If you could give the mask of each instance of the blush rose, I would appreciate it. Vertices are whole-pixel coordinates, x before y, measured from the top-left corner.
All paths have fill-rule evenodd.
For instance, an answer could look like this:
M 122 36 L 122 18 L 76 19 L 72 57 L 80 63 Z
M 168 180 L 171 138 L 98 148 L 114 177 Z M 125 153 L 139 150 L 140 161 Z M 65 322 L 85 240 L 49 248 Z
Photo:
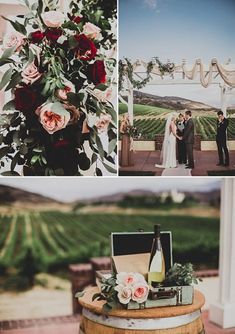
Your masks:
M 18 32 L 14 32 L 9 34 L 8 34 L 4 36 L 3 43 L 3 49 L 12 48 L 10 47 L 15 47 L 16 52 L 17 51 L 20 51 L 22 46 L 24 45 L 25 41 L 25 36 L 22 34 Z
M 107 132 L 108 128 L 109 125 L 112 119 L 110 115 L 101 115 L 99 119 L 98 120 L 95 125 L 97 128 L 99 133 Z
M 64 81 L 64 86 L 66 86 L 62 89 L 58 89 L 56 93 L 56 95 L 57 95 L 59 99 L 63 100 L 67 100 L 67 95 L 70 91 L 71 92 L 75 93 L 75 87 L 72 82 L 68 81 L 66 81 L 65 83 Z
M 84 25 L 83 30 L 83 34 L 84 34 L 88 37 L 92 39 L 97 39 L 100 35 L 101 29 L 95 25 L 89 22 L 88 22 Z
M 149 287 L 145 281 L 145 283 L 143 282 L 144 283 L 139 283 L 135 284 L 132 288 L 132 300 L 137 302 L 138 303 L 142 303 L 146 301 L 148 297 L 149 291 Z
M 65 19 L 65 17 L 63 13 L 59 11 L 50 11 L 43 13 L 41 16 L 44 23 L 47 27 L 52 28 L 57 28 L 61 26 Z
M 132 291 L 131 287 L 128 286 L 118 285 L 115 287 L 115 290 L 119 293 L 117 294 L 119 302 L 122 304 L 128 304 L 130 301 L 132 297 Z
M 39 116 L 39 120 L 43 127 L 49 134 L 53 134 L 53 133 L 62 129 L 66 127 L 70 119 L 70 113 L 65 109 L 60 107 L 55 113 L 53 106 L 53 103 L 46 103 L 35 110 L 35 114 Z
M 39 80 L 42 75 L 43 74 L 39 73 L 38 69 L 33 63 L 29 65 L 22 71 L 21 75 L 23 79 L 22 81 L 26 84 L 32 84 L 36 81 Z

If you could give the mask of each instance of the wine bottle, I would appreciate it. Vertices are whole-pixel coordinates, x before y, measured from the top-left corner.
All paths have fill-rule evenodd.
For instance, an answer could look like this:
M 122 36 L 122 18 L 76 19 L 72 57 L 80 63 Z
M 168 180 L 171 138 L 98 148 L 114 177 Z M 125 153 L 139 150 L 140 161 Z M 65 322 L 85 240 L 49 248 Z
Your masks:
M 160 224 L 154 226 L 154 237 L 152 245 L 151 253 L 150 257 L 148 273 L 148 283 L 153 286 L 157 286 L 160 283 L 165 279 L 165 264 L 160 237 Z

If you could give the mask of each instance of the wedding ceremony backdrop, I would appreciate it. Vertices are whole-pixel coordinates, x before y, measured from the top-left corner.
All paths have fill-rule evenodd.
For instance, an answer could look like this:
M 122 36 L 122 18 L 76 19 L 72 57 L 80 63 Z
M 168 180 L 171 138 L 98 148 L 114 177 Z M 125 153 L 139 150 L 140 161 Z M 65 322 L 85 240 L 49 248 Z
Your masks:
M 0 103 L 1 107 L 0 118 L 0 150 L 1 174 L 5 176 L 18 175 L 41 176 L 65 175 L 72 176 L 87 175 L 96 176 L 116 174 L 116 92 L 117 88 L 116 79 L 116 19 L 117 5 L 115 0 L 110 1 L 108 5 L 103 1 L 70 1 L 48 0 L 30 1 L 0 1 L 1 16 L 0 23 L 2 42 L 0 56 L 1 76 L 0 89 Z
M 132 62 L 126 58 L 119 61 L 119 84 L 120 90 L 119 99 L 122 104 L 120 105 L 121 115 L 126 111 L 128 112 L 130 124 L 136 128 L 136 135 L 131 149 L 134 150 L 148 151 L 161 150 L 162 143 L 165 124 L 165 118 L 167 114 L 173 111 L 184 113 L 186 108 L 179 102 L 176 110 L 172 109 L 160 109 L 156 111 L 151 105 L 134 105 L 134 90 L 140 90 L 146 86 L 171 85 L 200 85 L 206 89 L 210 84 L 214 86 L 220 96 L 220 108 L 223 112 L 225 117 L 229 117 L 229 127 L 227 133 L 229 150 L 235 151 L 235 115 L 233 111 L 227 112 L 229 106 L 231 96 L 235 96 L 235 65 L 231 64 L 230 60 L 224 64 L 220 64 L 216 59 L 212 59 L 209 64 L 205 64 L 198 58 L 193 65 L 188 65 L 185 58 L 180 65 L 169 61 L 165 64 L 161 63 L 159 59 L 155 57 L 148 63 L 142 60 L 138 60 Z M 217 116 L 215 111 L 210 112 L 198 109 L 200 115 L 193 111 L 193 117 L 196 127 L 195 148 L 200 151 L 215 151 L 217 148 L 215 139 L 217 128 L 216 122 Z M 137 98 L 139 93 L 135 91 Z M 142 136 L 143 133 L 148 136 Z M 136 114 L 134 110 L 136 106 Z M 218 153 L 214 152 L 215 156 Z

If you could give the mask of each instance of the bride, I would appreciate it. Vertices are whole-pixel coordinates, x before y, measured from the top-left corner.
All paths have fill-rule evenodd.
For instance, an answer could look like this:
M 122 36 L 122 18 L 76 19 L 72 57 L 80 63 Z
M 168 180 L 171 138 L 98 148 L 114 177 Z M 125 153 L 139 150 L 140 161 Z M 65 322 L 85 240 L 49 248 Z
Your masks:
M 161 165 L 155 164 L 155 167 L 162 168 L 173 168 L 177 167 L 176 154 L 176 138 L 181 139 L 177 134 L 177 128 L 175 122 L 177 117 L 177 113 L 170 113 L 168 116 L 166 123 L 165 130 L 164 139 L 162 147 L 161 157 L 162 163 Z

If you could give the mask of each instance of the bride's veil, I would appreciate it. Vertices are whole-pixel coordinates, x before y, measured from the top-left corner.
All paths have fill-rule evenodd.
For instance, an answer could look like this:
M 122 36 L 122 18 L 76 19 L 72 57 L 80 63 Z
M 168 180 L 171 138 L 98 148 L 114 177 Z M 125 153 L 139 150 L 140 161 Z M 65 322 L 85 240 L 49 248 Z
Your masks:
M 167 118 L 165 127 L 164 138 L 161 152 L 160 159 L 163 165 L 164 165 L 165 161 L 166 161 L 167 151 L 167 145 L 171 131 L 170 133 L 170 126 L 171 122 L 174 117 L 177 117 L 177 115 L 174 111 L 173 113 L 170 113 Z

